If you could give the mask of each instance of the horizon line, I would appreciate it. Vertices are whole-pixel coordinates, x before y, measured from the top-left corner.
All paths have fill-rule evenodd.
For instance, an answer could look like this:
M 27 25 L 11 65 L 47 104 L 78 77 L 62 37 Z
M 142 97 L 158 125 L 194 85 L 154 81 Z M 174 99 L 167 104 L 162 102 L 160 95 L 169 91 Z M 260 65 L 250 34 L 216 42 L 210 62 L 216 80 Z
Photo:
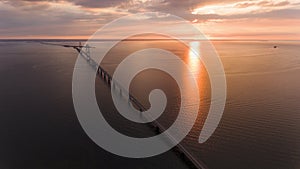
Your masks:
M 0 41 L 87 41 L 90 39 L 86 38 L 0 38 Z M 234 39 L 224 38 L 225 39 L 219 38 L 214 39 L 216 38 L 198 39 L 186 38 L 180 40 L 199 41 L 300 41 L 300 39 L 246 39 L 238 38 Z M 132 39 L 124 39 L 121 41 L 156 41 L 154 40 L 161 41 L 166 41 L 177 40 L 175 39 L 154 38 L 150 38 L 144 39 L 139 38 L 136 38 Z M 110 39 L 94 39 L 91 41 L 120 41 L 120 39 L 112 38 Z

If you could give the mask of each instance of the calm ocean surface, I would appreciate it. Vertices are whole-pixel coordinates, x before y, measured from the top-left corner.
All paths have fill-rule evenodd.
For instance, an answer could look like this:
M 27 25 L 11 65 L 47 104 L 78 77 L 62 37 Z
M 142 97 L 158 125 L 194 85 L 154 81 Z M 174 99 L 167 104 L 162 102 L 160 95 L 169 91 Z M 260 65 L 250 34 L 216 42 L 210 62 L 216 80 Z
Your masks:
M 209 110 L 211 99 L 209 78 L 205 67 L 198 58 L 193 55 L 191 49 L 200 48 L 202 43 L 198 41 L 190 42 L 189 46 L 183 46 L 175 42 L 165 41 L 124 41 L 115 46 L 105 57 L 101 65 L 112 74 L 120 62 L 129 54 L 140 49 L 157 47 L 168 50 L 179 56 L 191 69 L 198 82 L 200 97 L 200 107 L 197 120 L 192 130 L 182 143 L 194 157 L 212 169 L 300 169 L 300 41 L 214 41 L 213 44 L 219 54 L 224 66 L 227 82 L 227 99 L 224 114 L 217 129 L 207 142 L 199 145 L 198 138 Z M 72 76 L 77 54 L 75 50 L 58 46 L 45 45 L 32 41 L 0 41 L 0 169 L 71 168 L 125 168 L 162 169 L 169 168 L 180 169 L 189 167 L 179 154 L 172 150 L 158 156 L 145 159 L 130 159 L 117 156 L 103 150 L 90 140 L 81 127 L 78 121 L 73 107 L 72 94 Z M 145 106 L 149 108 L 148 96 L 151 89 L 160 88 L 167 94 L 168 103 L 164 114 L 157 120 L 166 127 L 171 126 L 177 116 L 180 105 L 180 95 L 178 87 L 173 78 L 167 74 L 153 69 L 145 71 L 137 75 L 130 86 L 130 90 Z M 110 89 L 102 80 L 96 79 L 96 93 L 99 106 L 107 120 L 116 130 L 130 136 L 137 137 L 146 137 L 154 135 L 149 126 L 130 122 L 118 114 L 111 100 Z M 163 57 L 161 61 L 167 65 L 172 66 L 173 60 Z M 60 41 L 51 43 L 70 44 L 77 44 L 77 41 Z M 188 95 L 193 95 L 194 91 L 187 91 Z M 279 48 L 272 48 L 275 44 Z M 189 122 L 188 116 L 185 122 Z

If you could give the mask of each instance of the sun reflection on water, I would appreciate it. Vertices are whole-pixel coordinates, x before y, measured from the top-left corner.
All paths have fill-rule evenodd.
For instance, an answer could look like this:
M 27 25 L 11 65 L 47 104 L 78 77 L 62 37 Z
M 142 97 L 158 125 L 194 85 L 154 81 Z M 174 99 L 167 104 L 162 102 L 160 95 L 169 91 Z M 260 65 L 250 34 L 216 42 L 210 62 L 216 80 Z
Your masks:
M 194 75 L 196 75 L 200 73 L 201 62 L 200 59 L 200 42 L 198 41 L 193 41 L 189 43 L 189 52 L 186 62 L 187 60 L 187 63 L 190 67 L 191 70 Z

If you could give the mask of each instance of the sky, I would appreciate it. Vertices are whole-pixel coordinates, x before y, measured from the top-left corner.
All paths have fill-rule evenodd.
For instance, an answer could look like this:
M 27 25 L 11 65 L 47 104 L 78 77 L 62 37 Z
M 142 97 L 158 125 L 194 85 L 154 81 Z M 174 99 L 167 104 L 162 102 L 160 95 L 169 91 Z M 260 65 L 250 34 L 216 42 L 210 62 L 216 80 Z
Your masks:
M 181 17 L 198 27 L 209 39 L 250 39 L 273 40 L 300 40 L 300 0 L 244 0 L 240 1 L 232 0 L 0 0 L 0 39 L 88 39 L 93 33 L 106 24 L 123 16 L 144 12 L 148 12 L 167 13 Z

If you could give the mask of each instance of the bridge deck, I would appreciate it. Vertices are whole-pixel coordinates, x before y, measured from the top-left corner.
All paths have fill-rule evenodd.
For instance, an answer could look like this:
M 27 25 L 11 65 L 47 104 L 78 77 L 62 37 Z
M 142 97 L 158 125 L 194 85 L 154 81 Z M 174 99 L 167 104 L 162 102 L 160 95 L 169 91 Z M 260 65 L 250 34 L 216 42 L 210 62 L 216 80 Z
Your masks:
M 112 81 L 114 85 L 118 85 L 118 83 L 114 80 L 110 74 L 91 58 L 90 59 L 89 53 L 81 49 L 85 46 L 63 46 L 66 47 L 73 47 L 81 56 L 85 58 L 85 59 L 97 72 L 98 77 L 99 77 L 105 81 L 110 87 L 112 83 Z M 203 169 L 207 168 L 205 164 L 202 162 L 194 158 L 191 153 L 189 153 L 187 149 L 180 143 L 175 147 L 177 147 L 177 151 L 182 155 L 182 157 L 190 163 L 192 168 Z M 146 111 L 146 108 L 131 94 L 123 88 L 123 92 L 127 92 L 127 96 L 128 94 L 130 102 L 133 104 L 137 107 L 140 112 L 142 112 Z M 156 131 L 160 133 L 165 131 L 166 129 L 160 123 L 155 120 L 151 123 L 155 129 Z M 170 141 L 174 141 L 174 139 L 170 134 L 169 137 Z M 119 86 L 120 90 L 123 86 Z

